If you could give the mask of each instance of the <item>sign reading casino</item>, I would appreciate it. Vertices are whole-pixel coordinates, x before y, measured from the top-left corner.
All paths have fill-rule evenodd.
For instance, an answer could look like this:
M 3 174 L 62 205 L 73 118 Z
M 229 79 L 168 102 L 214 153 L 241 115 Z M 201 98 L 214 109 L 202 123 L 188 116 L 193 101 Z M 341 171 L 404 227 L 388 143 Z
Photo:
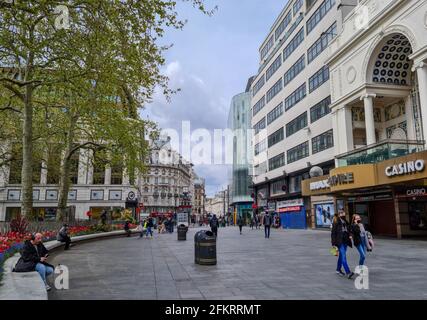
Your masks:
M 403 175 L 407 175 L 424 171 L 425 167 L 425 161 L 423 160 L 417 160 L 413 161 L 410 161 L 391 166 L 386 167 L 385 172 L 386 176 L 389 177 L 399 176 Z

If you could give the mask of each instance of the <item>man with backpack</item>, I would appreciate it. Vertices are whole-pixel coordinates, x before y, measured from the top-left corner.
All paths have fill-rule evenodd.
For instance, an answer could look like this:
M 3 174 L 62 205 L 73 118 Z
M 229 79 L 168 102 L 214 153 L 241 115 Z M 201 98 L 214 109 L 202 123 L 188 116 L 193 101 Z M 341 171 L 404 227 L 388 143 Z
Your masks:
M 265 238 L 270 238 L 270 230 L 272 222 L 272 218 L 269 212 L 267 211 L 264 216 L 263 221 L 264 226 L 265 230 Z

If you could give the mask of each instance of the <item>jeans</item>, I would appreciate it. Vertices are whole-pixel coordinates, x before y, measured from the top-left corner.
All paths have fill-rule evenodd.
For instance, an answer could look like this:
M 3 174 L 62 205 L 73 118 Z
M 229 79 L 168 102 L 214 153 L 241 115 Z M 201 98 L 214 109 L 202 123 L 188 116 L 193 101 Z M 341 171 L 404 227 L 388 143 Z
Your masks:
M 242 233 L 242 226 L 240 224 L 239 227 L 240 233 Z
M 151 237 L 153 237 L 153 233 L 151 227 L 147 227 L 146 234 L 147 238 L 149 233 L 150 233 Z
M 362 243 L 357 246 L 356 247 L 358 251 L 360 256 L 359 263 L 360 266 L 364 265 L 365 260 L 366 256 L 366 249 L 363 243 Z
M 40 275 L 45 284 L 47 284 L 46 279 L 47 276 L 51 275 L 54 271 L 55 270 L 51 267 L 45 265 L 41 263 L 37 263 L 36 267 L 35 268 L 36 270 Z
M 265 225 L 264 228 L 265 226 L 265 238 L 269 238 L 270 236 L 270 230 L 271 226 L 267 225 L 269 226 Z
M 350 274 L 351 272 L 347 262 L 346 255 L 347 249 L 347 245 L 343 244 L 341 244 L 338 249 L 339 249 L 339 253 L 337 267 L 337 271 L 341 271 L 341 268 L 344 267 L 346 274 Z

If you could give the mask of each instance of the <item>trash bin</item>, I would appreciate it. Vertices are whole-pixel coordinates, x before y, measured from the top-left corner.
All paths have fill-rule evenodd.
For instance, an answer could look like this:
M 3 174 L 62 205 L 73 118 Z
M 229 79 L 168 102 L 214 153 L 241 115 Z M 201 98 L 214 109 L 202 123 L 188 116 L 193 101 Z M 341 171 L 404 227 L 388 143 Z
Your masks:
M 178 240 L 180 241 L 184 241 L 186 240 L 186 236 L 188 229 L 188 227 L 183 224 L 179 225 L 177 229 L 178 229 Z
M 194 240 L 195 240 L 195 263 L 202 265 L 216 265 L 217 261 L 216 256 L 216 238 L 212 232 L 207 230 L 203 230 L 196 233 Z

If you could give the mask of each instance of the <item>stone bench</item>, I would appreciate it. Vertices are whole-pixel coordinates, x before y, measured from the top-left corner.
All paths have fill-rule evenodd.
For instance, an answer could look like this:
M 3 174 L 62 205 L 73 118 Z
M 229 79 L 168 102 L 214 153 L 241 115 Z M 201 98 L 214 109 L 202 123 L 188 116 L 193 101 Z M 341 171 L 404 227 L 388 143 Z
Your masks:
M 4 267 L 3 278 L 0 284 L 0 300 L 47 300 L 48 296 L 43 281 L 37 272 L 33 272 L 17 273 L 12 271 L 20 257 L 20 253 L 17 253 L 4 262 Z M 127 234 L 122 230 L 72 237 L 72 243 L 122 236 Z M 66 244 L 55 240 L 44 243 L 44 246 L 51 252 L 61 248 Z M 136 230 L 131 230 L 132 234 L 140 233 Z

